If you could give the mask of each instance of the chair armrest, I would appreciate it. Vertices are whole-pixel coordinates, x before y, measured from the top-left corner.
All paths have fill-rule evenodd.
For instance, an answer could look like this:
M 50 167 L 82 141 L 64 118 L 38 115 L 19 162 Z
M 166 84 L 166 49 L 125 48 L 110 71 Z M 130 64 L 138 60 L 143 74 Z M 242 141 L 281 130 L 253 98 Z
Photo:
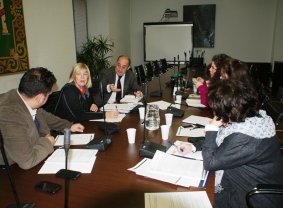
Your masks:
M 246 194 L 246 202 L 248 206 L 248 207 L 252 207 L 250 203 L 250 200 L 252 196 L 259 194 L 278 194 L 283 195 L 283 184 L 258 184 L 257 186 Z

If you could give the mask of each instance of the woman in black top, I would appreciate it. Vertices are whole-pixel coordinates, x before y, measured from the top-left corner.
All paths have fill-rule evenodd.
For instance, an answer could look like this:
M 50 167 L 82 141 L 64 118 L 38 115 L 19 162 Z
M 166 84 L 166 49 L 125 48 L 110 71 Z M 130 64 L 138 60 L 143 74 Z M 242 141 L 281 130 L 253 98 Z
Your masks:
M 60 96 L 57 104 L 55 110 L 55 115 L 73 122 L 89 120 L 94 119 L 99 119 L 103 118 L 103 112 L 98 112 L 98 107 L 94 103 L 93 95 L 90 93 L 89 89 L 92 85 L 90 77 L 90 73 L 89 69 L 87 65 L 82 63 L 76 63 L 73 67 L 70 77 L 69 81 L 61 90 Z M 105 113 L 106 119 L 112 118 L 117 116 L 119 112 L 114 111 Z

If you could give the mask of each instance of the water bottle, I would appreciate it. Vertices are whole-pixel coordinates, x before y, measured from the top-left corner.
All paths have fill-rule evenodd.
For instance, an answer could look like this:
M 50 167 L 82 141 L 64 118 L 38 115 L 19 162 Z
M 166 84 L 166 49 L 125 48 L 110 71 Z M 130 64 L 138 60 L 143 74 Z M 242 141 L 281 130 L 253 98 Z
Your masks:
M 150 104 L 147 107 L 147 111 L 146 115 L 145 122 L 146 129 L 151 130 L 155 130 L 159 129 L 160 124 L 160 120 L 159 109 L 158 105 L 154 105 Z

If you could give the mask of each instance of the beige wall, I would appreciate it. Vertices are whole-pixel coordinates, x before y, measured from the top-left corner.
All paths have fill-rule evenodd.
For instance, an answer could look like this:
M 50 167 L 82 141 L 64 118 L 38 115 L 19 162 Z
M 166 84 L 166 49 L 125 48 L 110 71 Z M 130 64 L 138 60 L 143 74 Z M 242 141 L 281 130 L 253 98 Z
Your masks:
M 124 54 L 130 56 L 130 18 L 131 20 L 130 11 L 130 0 L 87 0 L 88 14 L 88 28 L 89 36 L 91 37 L 95 35 L 102 35 L 110 38 L 114 42 L 114 46 L 112 54 L 113 58 L 112 59 L 112 63 L 114 63 L 119 55 Z
M 68 79 L 68 76 L 72 66 L 76 61 L 74 29 L 73 19 L 72 2 L 71 0 L 23 0 L 23 7 L 27 40 L 30 67 L 35 67 L 40 66 L 45 67 L 54 72 L 57 79 L 58 86 L 60 89 Z M 0 90 L 0 94 L 13 88 L 17 88 L 19 81 L 23 74 L 17 74 L 15 75 L 9 75 L 0 77 L 0 81 L 1 85 Z

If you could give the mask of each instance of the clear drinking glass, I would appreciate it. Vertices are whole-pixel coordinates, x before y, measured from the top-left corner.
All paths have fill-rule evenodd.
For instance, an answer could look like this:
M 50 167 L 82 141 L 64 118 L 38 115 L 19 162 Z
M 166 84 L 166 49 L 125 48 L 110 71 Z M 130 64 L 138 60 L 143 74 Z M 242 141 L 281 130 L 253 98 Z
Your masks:
M 151 130 L 155 130 L 159 129 L 160 121 L 159 109 L 158 105 L 153 105 L 149 104 L 148 106 L 147 104 L 147 111 L 145 121 L 146 129 Z

